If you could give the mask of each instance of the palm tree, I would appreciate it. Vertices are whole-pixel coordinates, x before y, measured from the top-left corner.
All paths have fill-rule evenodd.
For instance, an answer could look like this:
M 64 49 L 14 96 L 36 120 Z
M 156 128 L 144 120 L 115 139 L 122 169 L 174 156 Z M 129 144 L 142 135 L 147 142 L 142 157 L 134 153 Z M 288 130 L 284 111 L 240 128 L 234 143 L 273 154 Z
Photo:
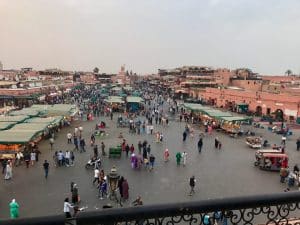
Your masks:
M 97 67 L 95 67 L 93 71 L 93 72 L 97 74 L 98 72 L 99 74 L 99 68 Z
M 288 76 L 289 76 L 293 74 L 293 72 L 289 69 L 284 73 Z

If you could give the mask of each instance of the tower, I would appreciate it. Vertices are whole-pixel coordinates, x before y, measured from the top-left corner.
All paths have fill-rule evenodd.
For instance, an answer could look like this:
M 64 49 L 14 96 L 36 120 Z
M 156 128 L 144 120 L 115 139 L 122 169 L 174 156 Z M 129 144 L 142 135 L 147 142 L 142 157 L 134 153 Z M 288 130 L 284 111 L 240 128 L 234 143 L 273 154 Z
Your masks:
M 0 62 L 0 71 L 3 70 L 3 65 L 1 61 Z

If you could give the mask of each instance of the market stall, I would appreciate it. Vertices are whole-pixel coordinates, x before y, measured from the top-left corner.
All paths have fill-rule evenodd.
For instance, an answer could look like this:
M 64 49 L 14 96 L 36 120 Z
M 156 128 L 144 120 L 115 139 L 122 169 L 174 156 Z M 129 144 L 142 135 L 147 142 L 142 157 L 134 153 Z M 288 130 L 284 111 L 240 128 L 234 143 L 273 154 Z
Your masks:
M 131 112 L 135 112 L 138 111 L 144 107 L 143 102 L 144 102 L 143 98 L 134 96 L 128 96 L 126 99 L 126 105 L 127 111 Z
M 122 97 L 118 96 L 109 96 L 108 98 L 104 100 L 108 105 L 108 106 L 112 108 L 113 111 L 119 111 L 117 112 L 124 111 L 124 106 L 125 102 L 123 101 Z
M 241 132 L 241 123 L 246 122 L 248 122 L 252 119 L 248 117 L 231 116 L 230 118 L 229 116 L 225 117 L 223 116 L 219 118 L 220 122 L 220 125 L 221 129 L 228 133 L 233 134 L 237 134 Z
M 22 147 L 29 144 L 32 140 L 34 140 L 38 132 L 31 130 L 7 130 L 5 131 L 1 131 L 0 134 L 0 159 L 6 158 L 7 159 L 13 159 L 18 151 L 21 151 Z

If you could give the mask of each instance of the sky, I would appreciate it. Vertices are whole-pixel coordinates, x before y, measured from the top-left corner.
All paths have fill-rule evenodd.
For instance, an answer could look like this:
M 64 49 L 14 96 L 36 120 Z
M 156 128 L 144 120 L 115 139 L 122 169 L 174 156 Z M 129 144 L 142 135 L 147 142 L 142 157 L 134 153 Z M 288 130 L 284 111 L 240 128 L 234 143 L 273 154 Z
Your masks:
M 32 67 L 36 69 L 59 68 L 64 70 L 81 71 L 92 71 L 94 67 L 98 67 L 100 72 L 115 73 L 119 71 L 121 65 L 125 65 L 127 69 L 140 74 L 156 73 L 159 68 L 173 68 L 186 65 L 205 66 L 234 69 L 247 67 L 263 75 L 277 75 L 284 74 L 287 69 L 291 69 L 295 74 L 300 74 L 300 0 L 294 0 L 0 0 L 0 57 L 5 69 L 18 69 L 22 67 Z

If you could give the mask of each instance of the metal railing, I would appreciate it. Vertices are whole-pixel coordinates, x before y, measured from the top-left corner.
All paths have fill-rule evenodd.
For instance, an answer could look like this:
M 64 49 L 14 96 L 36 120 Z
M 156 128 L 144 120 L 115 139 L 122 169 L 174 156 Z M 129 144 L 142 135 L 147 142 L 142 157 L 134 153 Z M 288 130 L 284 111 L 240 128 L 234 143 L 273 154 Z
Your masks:
M 287 224 L 300 225 L 300 192 L 290 192 L 286 193 L 261 195 L 198 201 L 168 204 L 150 205 L 135 207 L 111 209 L 107 209 L 99 211 L 80 212 L 77 217 L 66 221 L 63 215 L 46 217 L 28 218 L 12 220 L 1 220 L 0 224 L 11 225 L 69 225 L 73 224 L 82 225 L 92 225 L 131 224 L 136 224 L 157 225 L 164 224 L 168 225 L 181 224 L 218 225 L 241 224 L 276 224 L 280 225 Z

